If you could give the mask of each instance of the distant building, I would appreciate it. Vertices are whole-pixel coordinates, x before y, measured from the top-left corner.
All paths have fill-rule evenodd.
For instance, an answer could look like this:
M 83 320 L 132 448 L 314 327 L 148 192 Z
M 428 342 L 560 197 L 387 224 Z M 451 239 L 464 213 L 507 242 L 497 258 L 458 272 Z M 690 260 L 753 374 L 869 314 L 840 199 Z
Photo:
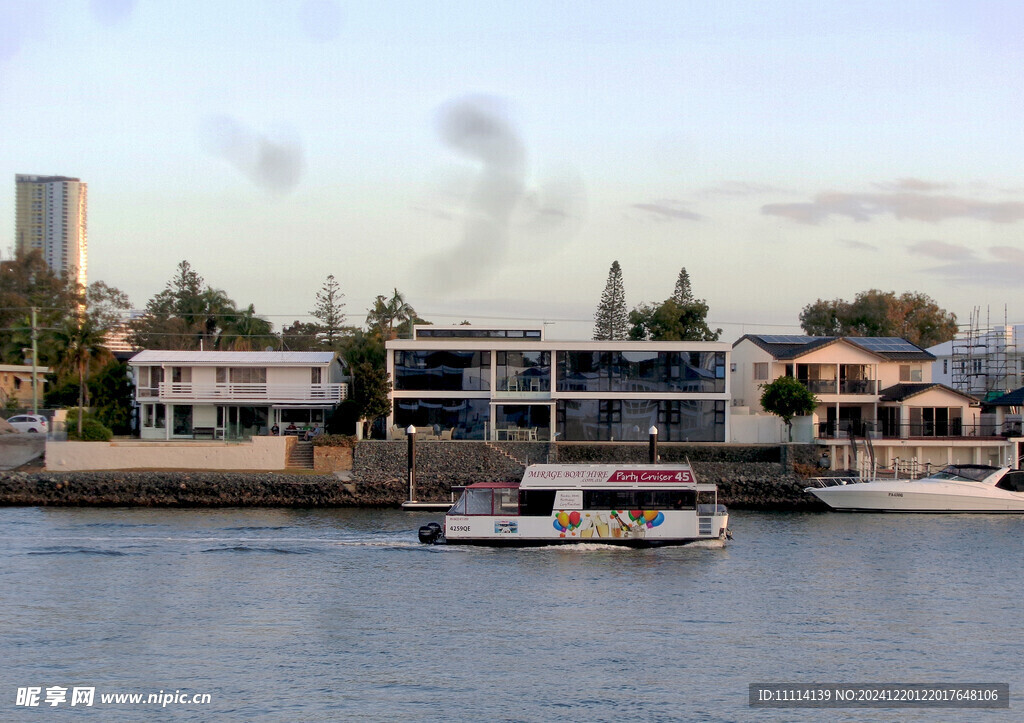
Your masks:
M 387 341 L 387 365 L 393 384 L 389 437 L 399 436 L 411 424 L 430 438 L 516 441 L 647 441 L 650 427 L 657 426 L 661 442 L 727 442 L 729 344 L 718 342 L 682 341 L 546 341 L 542 329 L 461 327 L 415 326 L 413 338 Z
M 16 218 L 15 243 L 19 254 L 39 249 L 49 267 L 58 274 L 74 272 L 81 286 L 87 286 L 87 185 L 77 178 L 16 174 Z
M 16 406 L 28 408 L 32 406 L 33 400 L 32 377 L 33 370 L 31 365 L 0 365 L 0 405 L 6 406 L 12 403 Z M 49 367 L 38 366 L 36 370 L 36 392 L 39 403 L 42 403 L 45 385 L 45 377 L 51 371 Z

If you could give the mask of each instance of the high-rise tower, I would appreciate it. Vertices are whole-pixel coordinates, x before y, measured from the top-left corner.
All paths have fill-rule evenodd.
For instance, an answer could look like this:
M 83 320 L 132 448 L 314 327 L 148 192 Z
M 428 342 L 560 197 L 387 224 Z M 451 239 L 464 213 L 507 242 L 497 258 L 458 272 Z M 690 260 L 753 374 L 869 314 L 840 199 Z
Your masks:
M 87 185 L 77 178 L 16 174 L 16 222 L 15 237 L 18 253 L 40 250 L 49 267 L 57 273 L 74 273 L 82 287 L 87 286 Z

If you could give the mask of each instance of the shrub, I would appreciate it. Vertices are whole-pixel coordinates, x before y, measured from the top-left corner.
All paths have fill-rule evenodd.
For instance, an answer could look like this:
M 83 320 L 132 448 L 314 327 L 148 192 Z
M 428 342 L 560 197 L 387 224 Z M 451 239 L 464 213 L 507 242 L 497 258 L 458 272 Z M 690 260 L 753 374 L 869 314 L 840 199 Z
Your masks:
M 353 447 L 356 442 L 355 436 L 339 434 L 321 434 L 312 439 L 313 446 L 338 447 Z
M 82 436 L 78 436 L 78 409 L 72 409 L 68 411 L 66 426 L 68 441 L 109 441 L 113 435 L 112 431 L 87 411 L 82 420 Z

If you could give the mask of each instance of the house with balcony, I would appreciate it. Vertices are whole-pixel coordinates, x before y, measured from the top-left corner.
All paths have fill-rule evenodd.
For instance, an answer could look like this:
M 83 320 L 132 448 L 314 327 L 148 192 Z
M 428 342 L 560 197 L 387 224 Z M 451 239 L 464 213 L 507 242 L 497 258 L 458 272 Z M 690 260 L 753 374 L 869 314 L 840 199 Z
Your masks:
M 781 376 L 791 376 L 804 383 L 820 402 L 812 415 L 813 438 L 832 447 L 834 459 L 849 468 L 855 449 L 849 438 L 869 439 L 879 464 L 887 465 L 894 459 L 913 459 L 926 464 L 1002 462 L 1007 454 L 1005 442 L 981 422 L 978 398 L 932 380 L 933 354 L 903 339 L 888 337 L 829 337 L 747 334 L 733 344 L 733 410 L 765 414 L 760 406 L 761 386 Z
M 646 441 L 651 426 L 657 426 L 660 440 L 726 442 L 729 391 L 726 371 L 730 346 L 721 342 L 548 341 L 542 329 L 415 326 L 412 338 L 387 341 L 387 368 L 393 383 L 389 438 L 410 426 L 441 438 L 510 441 Z
M 139 407 L 140 436 L 144 439 L 165 440 L 206 438 L 236 440 L 267 434 L 276 424 L 282 432 L 292 425 L 296 427 L 324 423 L 330 411 L 346 398 L 347 386 L 343 381 L 343 368 L 333 352 L 166 351 L 146 350 L 134 355 L 129 361 Z

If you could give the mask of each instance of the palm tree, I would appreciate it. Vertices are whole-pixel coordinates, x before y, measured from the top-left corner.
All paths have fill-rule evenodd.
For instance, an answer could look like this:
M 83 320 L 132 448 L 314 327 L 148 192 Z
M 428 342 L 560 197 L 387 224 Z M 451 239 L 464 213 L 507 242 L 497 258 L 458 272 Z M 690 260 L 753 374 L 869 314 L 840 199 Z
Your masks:
M 272 323 L 256 315 L 253 303 L 248 308 L 243 311 L 236 311 L 222 320 L 222 330 L 218 340 L 218 348 L 239 351 L 249 351 L 255 348 L 277 345 L 278 341 L 272 334 Z
M 400 327 L 409 325 L 417 319 L 416 313 L 412 306 L 406 302 L 403 295 L 395 287 L 393 296 L 389 299 L 382 295 L 377 296 L 374 304 L 374 308 L 369 311 L 366 321 L 368 327 L 372 330 L 376 329 L 384 340 L 389 340 L 397 337 L 396 325 Z
M 88 403 L 88 392 L 85 380 L 91 361 L 107 361 L 112 356 L 104 344 L 105 335 L 107 330 L 99 325 L 87 315 L 69 317 L 53 334 L 59 350 L 58 368 L 65 374 L 77 373 L 79 385 L 79 397 L 77 425 L 79 438 L 81 438 L 84 410 Z

